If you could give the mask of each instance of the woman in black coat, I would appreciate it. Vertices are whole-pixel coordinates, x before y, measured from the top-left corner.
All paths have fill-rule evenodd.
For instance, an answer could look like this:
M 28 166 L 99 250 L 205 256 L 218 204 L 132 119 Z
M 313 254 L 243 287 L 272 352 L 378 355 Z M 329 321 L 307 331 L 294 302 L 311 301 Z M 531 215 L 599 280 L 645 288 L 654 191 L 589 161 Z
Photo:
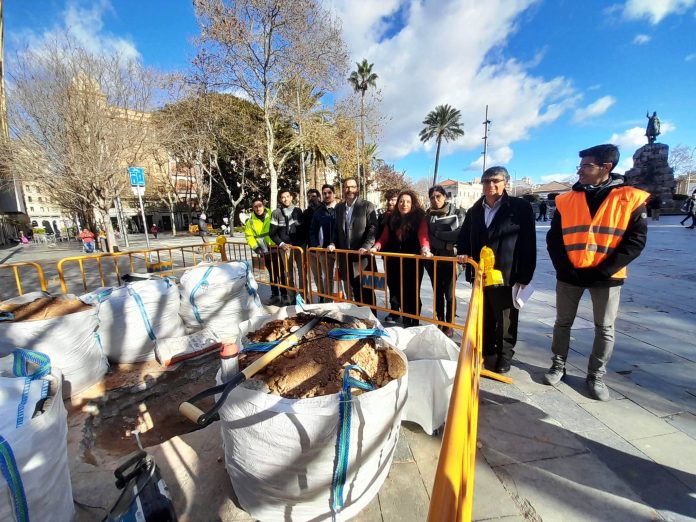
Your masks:
M 374 253 L 380 251 L 404 254 L 423 255 L 427 257 L 432 257 L 428 236 L 428 230 L 424 211 L 415 192 L 406 189 L 399 194 L 396 207 L 390 216 L 381 236 L 370 251 Z M 404 259 L 396 257 L 387 257 L 386 263 L 388 288 L 402 288 L 401 303 L 402 311 L 414 315 L 419 315 L 421 306 L 419 295 L 424 268 L 423 262 L 412 258 Z M 419 320 L 405 317 L 403 321 L 404 327 L 419 325 Z
M 430 207 L 426 213 L 426 220 L 428 224 L 429 239 L 431 252 L 434 256 L 455 258 L 456 254 L 456 244 L 460 228 L 464 220 L 463 210 L 457 209 L 450 203 L 446 201 L 447 197 L 445 189 L 439 185 L 429 188 Z M 438 320 L 447 322 L 454 323 L 456 302 L 453 297 L 453 289 L 457 274 L 456 265 L 445 262 L 428 261 L 424 264 L 433 285 L 435 311 Z M 453 332 L 452 327 L 441 327 L 442 331 L 451 338 Z

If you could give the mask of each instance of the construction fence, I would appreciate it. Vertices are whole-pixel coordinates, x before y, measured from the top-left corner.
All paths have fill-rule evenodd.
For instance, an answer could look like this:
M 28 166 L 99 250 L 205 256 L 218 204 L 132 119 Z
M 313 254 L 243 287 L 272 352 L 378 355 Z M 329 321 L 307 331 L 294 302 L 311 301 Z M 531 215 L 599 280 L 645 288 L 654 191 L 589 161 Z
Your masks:
M 374 254 L 343 250 L 284 248 L 273 247 L 262 256 L 255 256 L 245 243 L 229 242 L 222 236 L 217 242 L 122 252 L 72 256 L 61 259 L 53 266 L 43 267 L 34 261 L 0 265 L 0 277 L 10 275 L 14 281 L 14 289 L 3 288 L 3 299 L 34 290 L 49 291 L 49 281 L 57 282 L 60 293 L 83 293 L 99 287 L 121 285 L 125 274 L 146 272 L 174 276 L 202 262 L 246 261 L 251 267 L 258 283 L 268 285 L 291 298 L 300 295 L 308 302 L 321 301 L 345 302 L 369 306 L 373 311 L 393 314 L 412 321 L 423 321 L 459 331 L 462 335 L 459 357 L 432 495 L 428 521 L 469 521 L 472 514 L 480 376 L 490 376 L 509 383 L 509 380 L 483 369 L 481 353 L 482 340 L 484 272 L 493 268 L 493 258 L 483 256 L 480 265 L 469 259 L 474 276 L 465 323 L 457 322 L 455 285 L 461 269 L 453 257 L 435 257 L 379 252 Z M 446 288 L 451 294 L 438 301 L 434 294 L 433 305 L 426 314 L 421 302 L 421 279 L 427 271 L 434 289 Z M 445 306 L 451 300 L 452 307 Z

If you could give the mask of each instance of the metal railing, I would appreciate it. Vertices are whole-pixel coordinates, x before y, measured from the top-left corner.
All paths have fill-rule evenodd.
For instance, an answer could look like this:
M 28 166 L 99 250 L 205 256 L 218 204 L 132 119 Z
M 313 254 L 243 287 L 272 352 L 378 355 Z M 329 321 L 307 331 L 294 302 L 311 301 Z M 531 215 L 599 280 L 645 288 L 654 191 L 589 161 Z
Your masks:
M 68 287 L 66 272 L 70 265 L 77 264 L 82 283 L 83 291 L 87 292 L 94 278 L 87 279 L 86 266 L 95 266 L 99 274 L 98 281 L 100 286 L 107 286 L 110 281 L 115 280 L 118 285 L 122 284 L 122 274 L 142 269 L 147 272 L 165 275 L 172 275 L 190 268 L 199 262 L 209 261 L 227 260 L 227 246 L 212 242 L 150 249 L 146 249 L 109 253 L 103 253 L 66 257 L 56 263 L 61 292 L 68 293 Z
M 361 254 L 353 250 L 313 248 L 307 250 L 307 266 L 315 275 L 322 274 L 322 269 L 335 265 L 338 277 L 330 277 L 331 286 L 325 278 L 321 289 L 317 283 L 317 290 L 310 288 L 310 299 L 316 297 L 360 305 L 367 305 L 374 310 L 388 313 L 415 321 L 421 320 L 444 327 L 463 330 L 465 325 L 456 323 L 456 284 L 460 271 L 456 258 L 440 256 L 427 257 L 420 255 L 381 252 Z M 424 316 L 420 289 L 423 276 L 426 271 L 432 273 L 433 299 L 432 314 Z M 447 295 L 442 295 L 444 308 L 449 297 L 452 304 L 449 318 L 445 310 L 437 310 L 438 278 L 451 277 L 451 287 Z M 378 297 L 376 292 L 384 292 L 383 296 Z M 360 291 L 360 296 L 353 295 Z M 411 297 L 416 298 L 411 303 Z
M 458 361 L 438 463 L 430 503 L 428 522 L 461 522 L 471 520 L 475 473 L 480 377 L 484 375 L 482 367 L 483 284 L 483 269 L 473 261 L 468 260 L 475 270 L 474 281 Z
M 22 267 L 32 267 L 36 271 L 40 287 L 43 292 L 47 291 L 47 285 L 42 267 L 37 262 L 15 262 L 17 263 L 0 264 L 0 271 L 9 270 L 13 272 L 17 291 L 17 295 L 21 296 L 24 293 L 22 285 L 22 280 L 19 269 Z

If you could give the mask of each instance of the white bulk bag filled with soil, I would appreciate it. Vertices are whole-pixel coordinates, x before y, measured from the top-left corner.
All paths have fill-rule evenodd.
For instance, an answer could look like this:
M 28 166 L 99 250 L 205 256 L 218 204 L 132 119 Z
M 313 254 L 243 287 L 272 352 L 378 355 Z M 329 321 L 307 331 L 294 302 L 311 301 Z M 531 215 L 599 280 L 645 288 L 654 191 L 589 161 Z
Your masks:
M 332 502 L 336 497 L 333 483 L 337 461 L 337 440 L 339 429 L 339 393 L 300 399 L 289 399 L 241 386 L 232 391 L 220 411 L 221 425 L 227 468 L 236 495 L 243 509 L 259 520 L 312 521 L 329 520 L 333 517 Z M 350 411 L 349 435 L 343 439 L 347 455 L 342 498 L 343 506 L 338 512 L 342 519 L 357 515 L 375 497 L 389 472 L 399 434 L 401 415 L 406 399 L 408 374 L 399 377 L 372 391 L 354 392 L 345 412 Z M 342 304 L 332 305 L 307 306 L 305 311 L 314 313 L 331 309 L 377 322 L 368 309 Z M 295 315 L 296 307 L 288 307 L 271 316 L 257 317 L 241 325 L 241 337 L 272 320 Z M 391 345 L 392 354 L 397 355 L 405 372 L 406 364 L 404 355 Z M 379 338 L 376 346 L 388 346 Z
M 99 335 L 104 352 L 110 361 L 118 363 L 131 363 L 149 360 L 155 357 L 155 340 L 182 336 L 186 333 L 184 325 L 179 315 L 180 298 L 177 286 L 169 278 L 153 278 L 146 280 L 133 282 L 117 288 L 103 288 L 81 297 L 84 301 L 97 303 L 99 323 Z
M 3 419 L 3 427 L 0 436 L 0 459 L 4 460 L 3 471 L 0 475 L 0 521 L 19 521 L 24 520 L 66 522 L 73 520 L 74 510 L 67 455 L 67 414 L 61 396 L 61 374 L 55 370 L 48 374 L 34 373 L 37 367 L 20 365 L 29 372 L 21 372 L 18 377 L 13 371 L 14 354 L 0 358 L 0 415 Z M 41 390 L 39 394 L 27 393 L 26 400 L 9 400 L 18 384 Z M 29 351 L 19 351 L 17 357 L 31 359 L 38 353 Z
M 258 287 L 248 264 L 243 262 L 228 262 L 230 263 L 209 264 L 203 263 L 187 271 L 181 278 L 180 292 L 181 298 L 180 314 L 189 333 L 199 330 L 204 327 L 211 327 L 221 339 L 238 335 L 240 323 L 258 314 L 263 309 L 257 294 Z
M 67 398 L 80 392 L 99 382 L 108 370 L 108 363 L 99 343 L 97 308 L 81 301 L 74 295 L 51 296 L 45 293 L 34 292 L 0 303 L 0 310 L 4 315 L 0 325 L 0 356 L 8 355 L 18 348 L 29 349 L 44 353 L 50 357 L 52 366 L 61 370 L 64 379 L 63 388 L 63 397 Z M 11 320 L 8 313 L 14 315 L 15 319 Z

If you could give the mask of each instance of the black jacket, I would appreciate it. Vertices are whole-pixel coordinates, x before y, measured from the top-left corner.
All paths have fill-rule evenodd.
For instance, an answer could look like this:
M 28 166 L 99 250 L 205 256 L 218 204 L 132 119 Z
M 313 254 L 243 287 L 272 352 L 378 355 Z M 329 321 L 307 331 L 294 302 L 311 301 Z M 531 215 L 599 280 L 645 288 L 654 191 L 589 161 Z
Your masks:
M 568 284 L 585 287 L 604 287 L 619 286 L 623 284 L 623 279 L 612 279 L 611 276 L 639 256 L 645 246 L 647 237 L 647 213 L 645 205 L 640 205 L 631 215 L 629 224 L 619 244 L 609 256 L 596 267 L 576 269 L 568 257 L 563 241 L 562 228 L 562 216 L 557 207 L 552 219 L 550 228 L 546 238 L 548 253 L 555 268 L 557 279 Z M 584 192 L 590 213 L 593 217 L 602 203 L 613 189 L 624 186 L 624 177 L 617 175 L 614 175 L 603 185 L 596 189 L 589 189 L 578 182 L 573 186 L 571 190 Z
M 483 203 L 484 197 L 480 198 L 468 211 L 458 237 L 458 255 L 467 255 L 479 262 L 481 249 L 485 246 L 491 247 L 495 255 L 495 268 L 501 271 L 506 285 L 511 286 L 516 283 L 529 284 L 532 279 L 536 266 L 536 238 L 534 214 L 530 203 L 521 198 L 511 197 L 505 192 L 501 199 L 501 204 L 490 225 L 486 229 Z M 468 281 L 473 281 L 473 268 L 467 264 L 466 276 Z
M 309 246 L 326 248 L 330 244 L 335 243 L 335 237 L 336 205 L 332 208 L 326 206 L 323 202 L 314 212 L 309 231 Z M 322 243 L 319 242 L 319 231 L 322 230 Z
M 349 233 L 349 238 L 346 234 L 346 211 L 347 207 L 345 201 L 336 205 L 336 219 L 334 239 L 336 248 L 342 249 L 355 250 L 362 248 L 369 249 L 374 245 L 376 239 L 377 217 L 374 205 L 370 202 L 361 198 L 357 198 L 354 204 L 352 216 L 352 222 Z
M 302 216 L 302 212 L 298 207 L 294 207 L 290 216 L 285 216 L 282 211 L 282 207 L 279 207 L 271 213 L 271 222 L 269 231 L 269 235 L 276 245 L 280 246 L 281 242 L 295 246 L 303 247 L 305 243 Z

